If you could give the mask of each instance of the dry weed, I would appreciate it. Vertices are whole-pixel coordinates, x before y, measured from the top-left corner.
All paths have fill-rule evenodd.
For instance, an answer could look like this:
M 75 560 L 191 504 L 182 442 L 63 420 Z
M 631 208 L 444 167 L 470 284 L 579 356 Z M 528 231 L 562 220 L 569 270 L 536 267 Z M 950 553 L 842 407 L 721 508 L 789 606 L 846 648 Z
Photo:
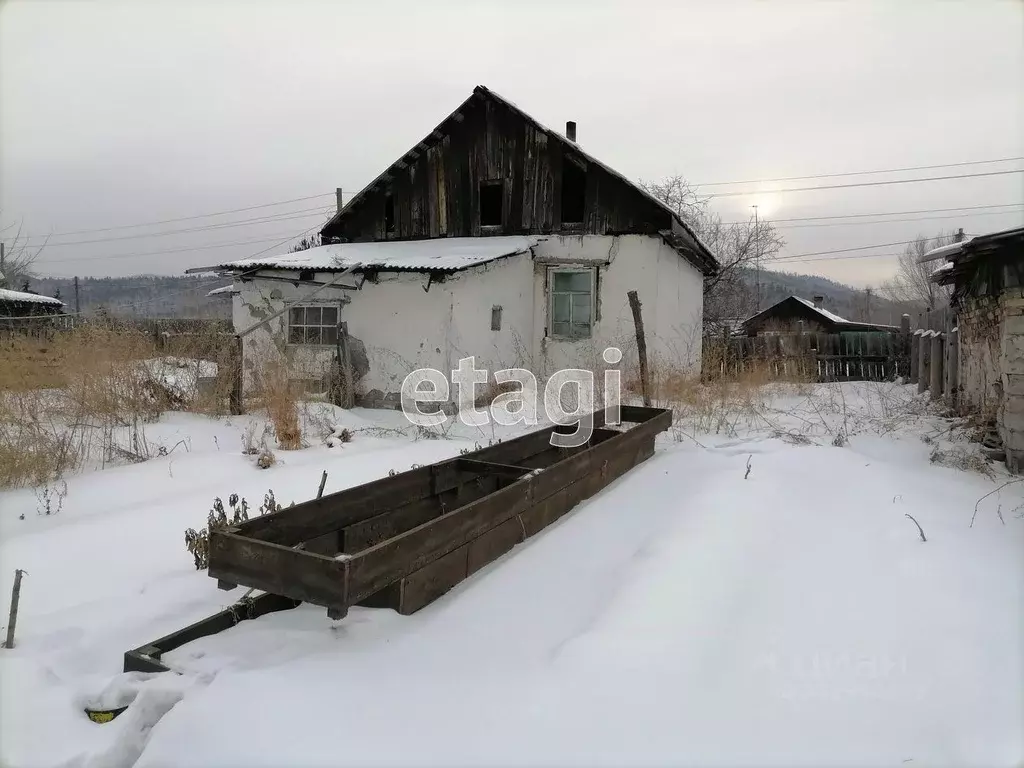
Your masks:
M 287 361 L 272 361 L 260 366 L 254 366 L 255 401 L 267 414 L 273 427 L 278 446 L 285 450 L 295 450 L 302 447 L 302 435 L 300 422 L 299 393 L 297 385 L 290 380 Z
M 963 446 L 954 446 L 946 451 L 935 445 L 928 459 L 934 464 L 964 471 L 976 472 L 991 478 L 995 478 L 995 473 L 989 461 L 975 452 Z
M 208 361 L 223 359 L 223 334 L 195 334 L 178 338 L 173 345 L 136 324 L 99 320 L 72 329 L 41 336 L 0 337 L 0 487 L 46 484 L 89 463 L 142 461 L 167 451 L 147 440 L 146 425 L 157 419 L 160 413 L 173 408 L 222 413 L 226 408 L 225 367 Z

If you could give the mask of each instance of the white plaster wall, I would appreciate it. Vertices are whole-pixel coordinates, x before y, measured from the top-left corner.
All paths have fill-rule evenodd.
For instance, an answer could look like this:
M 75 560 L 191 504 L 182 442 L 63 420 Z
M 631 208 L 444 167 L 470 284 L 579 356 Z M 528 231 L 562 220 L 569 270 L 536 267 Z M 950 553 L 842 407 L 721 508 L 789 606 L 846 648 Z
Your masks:
M 370 370 L 357 384 L 360 395 L 378 389 L 384 394 L 398 392 L 406 375 L 415 368 L 432 367 L 449 374 L 461 357 L 475 355 L 477 367 L 506 367 L 524 363 L 533 333 L 532 291 L 532 265 L 529 255 L 519 255 L 450 275 L 444 282 L 432 283 L 426 291 L 427 275 L 416 273 L 381 273 L 377 282 L 366 281 L 358 291 L 329 288 L 310 301 L 341 305 L 340 319 L 347 322 L 349 334 L 364 343 Z M 241 291 L 234 299 L 233 317 L 236 330 L 241 330 L 311 292 L 314 287 L 259 279 L 235 285 Z M 283 316 L 252 333 L 245 341 L 245 354 L 248 361 L 264 361 L 280 355 L 286 326 Z M 285 346 L 295 376 L 316 376 L 328 367 L 336 351 L 331 347 Z M 502 307 L 501 330 L 491 331 L 491 310 L 496 304 Z M 316 274 L 316 281 L 330 280 L 331 274 Z M 280 298 L 270 298 L 273 291 L 280 291 Z
M 635 332 L 626 292 L 636 289 L 642 302 L 650 359 L 676 370 L 699 370 L 702 314 L 702 275 L 657 236 L 604 236 L 550 237 L 528 254 L 508 258 L 452 275 L 424 291 L 428 277 L 418 273 L 381 273 L 378 282 L 363 282 L 361 290 L 326 289 L 311 301 L 337 304 L 352 336 L 364 343 L 370 370 L 357 384 L 358 394 L 399 392 L 404 378 L 415 368 L 432 367 L 449 374 L 462 357 L 475 356 L 477 368 L 527 367 L 542 379 L 561 368 L 602 369 L 601 353 L 607 346 L 618 346 L 624 353 L 623 369 L 636 370 Z M 590 339 L 572 342 L 544 338 L 548 323 L 547 270 L 551 265 L 598 265 L 599 271 L 597 319 Z M 328 369 L 336 352 L 332 347 L 285 346 L 286 320 L 283 316 L 254 332 L 244 340 L 247 369 L 287 353 L 294 376 L 316 378 Z M 313 286 L 255 279 L 237 284 L 233 307 L 235 330 L 242 330 L 313 291 Z M 491 310 L 496 304 L 502 307 L 501 330 L 491 331 Z M 316 274 L 315 281 L 329 281 L 331 274 Z M 252 375 L 247 371 L 247 386 L 252 386 Z
M 601 353 L 609 346 L 618 346 L 625 355 L 624 368 L 635 368 L 637 363 L 634 324 L 627 297 L 628 290 L 636 290 L 641 301 L 649 358 L 652 363 L 690 372 L 699 371 L 703 304 L 703 278 L 700 272 L 658 237 L 636 235 L 552 237 L 537 246 L 534 274 L 534 324 L 536 331 L 534 351 L 541 375 L 548 375 L 561 368 L 578 367 L 594 370 L 602 368 Z M 548 325 L 547 269 L 560 264 L 598 266 L 598 297 L 599 307 L 591 338 L 577 341 L 555 340 L 543 336 Z

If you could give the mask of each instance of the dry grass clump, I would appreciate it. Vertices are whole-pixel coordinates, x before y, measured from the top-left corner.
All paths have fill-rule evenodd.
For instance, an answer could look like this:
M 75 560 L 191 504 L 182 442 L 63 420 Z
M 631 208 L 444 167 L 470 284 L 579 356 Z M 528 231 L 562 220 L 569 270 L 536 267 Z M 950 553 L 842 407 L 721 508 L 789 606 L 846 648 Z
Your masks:
M 490 407 L 496 398 L 502 394 L 518 392 L 521 388 L 519 384 L 514 381 L 510 381 L 499 383 L 491 376 L 486 383 L 478 388 L 475 401 L 475 406 L 479 409 Z
M 148 441 L 144 428 L 167 409 L 225 412 L 230 384 L 230 366 L 210 363 L 227 359 L 223 334 L 203 333 L 176 336 L 172 343 L 137 324 L 98 319 L 71 330 L 0 337 L 0 487 L 45 484 L 90 462 L 142 461 L 168 451 Z
M 676 424 L 684 423 L 695 432 L 732 434 L 740 424 L 754 423 L 767 407 L 770 399 L 782 389 L 791 389 L 799 393 L 810 385 L 809 381 L 795 378 L 783 379 L 768 365 L 751 364 L 730 375 L 702 377 L 687 369 L 660 360 L 650 364 L 650 378 L 651 400 L 653 405 L 673 409 Z M 629 370 L 623 377 L 624 398 L 631 396 L 639 399 L 642 390 L 638 374 Z
M 259 407 L 265 409 L 273 427 L 278 446 L 285 450 L 295 450 L 302 447 L 302 436 L 299 403 L 301 393 L 299 386 L 290 379 L 286 361 L 271 361 L 254 369 L 255 385 L 255 400 Z
M 963 446 L 954 446 L 946 450 L 934 446 L 929 458 L 931 463 L 950 468 L 979 473 L 991 478 L 995 478 L 995 473 L 990 463 L 986 458 L 975 451 Z

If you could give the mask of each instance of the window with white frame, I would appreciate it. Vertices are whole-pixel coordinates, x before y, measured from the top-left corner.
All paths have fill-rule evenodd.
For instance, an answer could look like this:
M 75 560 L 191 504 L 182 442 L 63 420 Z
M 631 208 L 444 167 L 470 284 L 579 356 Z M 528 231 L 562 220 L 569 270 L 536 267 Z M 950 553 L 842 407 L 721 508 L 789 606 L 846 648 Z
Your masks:
M 288 340 L 290 344 L 317 345 L 335 345 L 337 341 L 338 307 L 334 305 L 302 305 L 290 307 L 288 315 Z
M 590 338 L 594 313 L 594 269 L 579 269 L 557 268 L 550 271 L 550 295 L 549 336 L 553 338 L 570 339 L 583 339 Z

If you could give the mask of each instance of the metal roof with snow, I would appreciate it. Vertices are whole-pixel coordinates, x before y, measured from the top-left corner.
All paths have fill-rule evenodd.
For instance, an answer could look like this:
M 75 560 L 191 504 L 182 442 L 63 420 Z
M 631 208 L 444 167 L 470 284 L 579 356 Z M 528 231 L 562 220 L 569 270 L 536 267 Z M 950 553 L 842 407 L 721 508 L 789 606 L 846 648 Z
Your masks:
M 331 244 L 280 255 L 239 260 L 219 265 L 216 269 L 233 272 L 242 272 L 266 269 L 295 270 L 311 270 L 315 272 L 338 272 L 351 269 L 360 270 L 455 272 L 503 258 L 525 253 L 546 238 L 542 236 L 495 236 L 491 237 L 441 238 L 418 240 Z M 207 267 L 189 271 L 208 271 Z
M 0 289 L 0 302 L 23 303 L 34 303 L 59 306 L 64 306 L 64 302 L 55 298 L 29 292 L 17 291 L 6 289 Z
M 760 321 L 765 320 L 777 313 L 787 304 L 793 302 L 817 314 L 826 325 L 837 331 L 893 331 L 898 330 L 897 326 L 848 320 L 816 305 L 811 301 L 792 295 L 780 301 L 768 308 L 752 316 L 743 322 L 742 326 L 746 329 Z
M 1024 227 L 1017 227 L 979 235 L 955 244 L 956 248 L 935 249 L 931 252 L 944 251 L 939 255 L 948 261 L 931 273 L 930 280 L 941 285 L 956 285 L 953 300 L 957 302 L 979 268 L 985 263 L 994 264 L 999 263 L 996 273 L 1005 268 L 1006 274 L 993 274 L 981 282 L 988 287 L 983 290 L 994 290 L 1009 278 L 1017 283 L 1024 282 Z M 1015 277 L 1010 278 L 1010 273 L 1014 273 Z M 983 288 L 979 284 L 976 289 Z
M 971 242 L 973 238 L 969 238 L 965 240 L 951 243 L 934 248 L 928 251 L 918 259 L 918 263 L 925 263 L 952 256 L 961 252 L 964 246 Z

